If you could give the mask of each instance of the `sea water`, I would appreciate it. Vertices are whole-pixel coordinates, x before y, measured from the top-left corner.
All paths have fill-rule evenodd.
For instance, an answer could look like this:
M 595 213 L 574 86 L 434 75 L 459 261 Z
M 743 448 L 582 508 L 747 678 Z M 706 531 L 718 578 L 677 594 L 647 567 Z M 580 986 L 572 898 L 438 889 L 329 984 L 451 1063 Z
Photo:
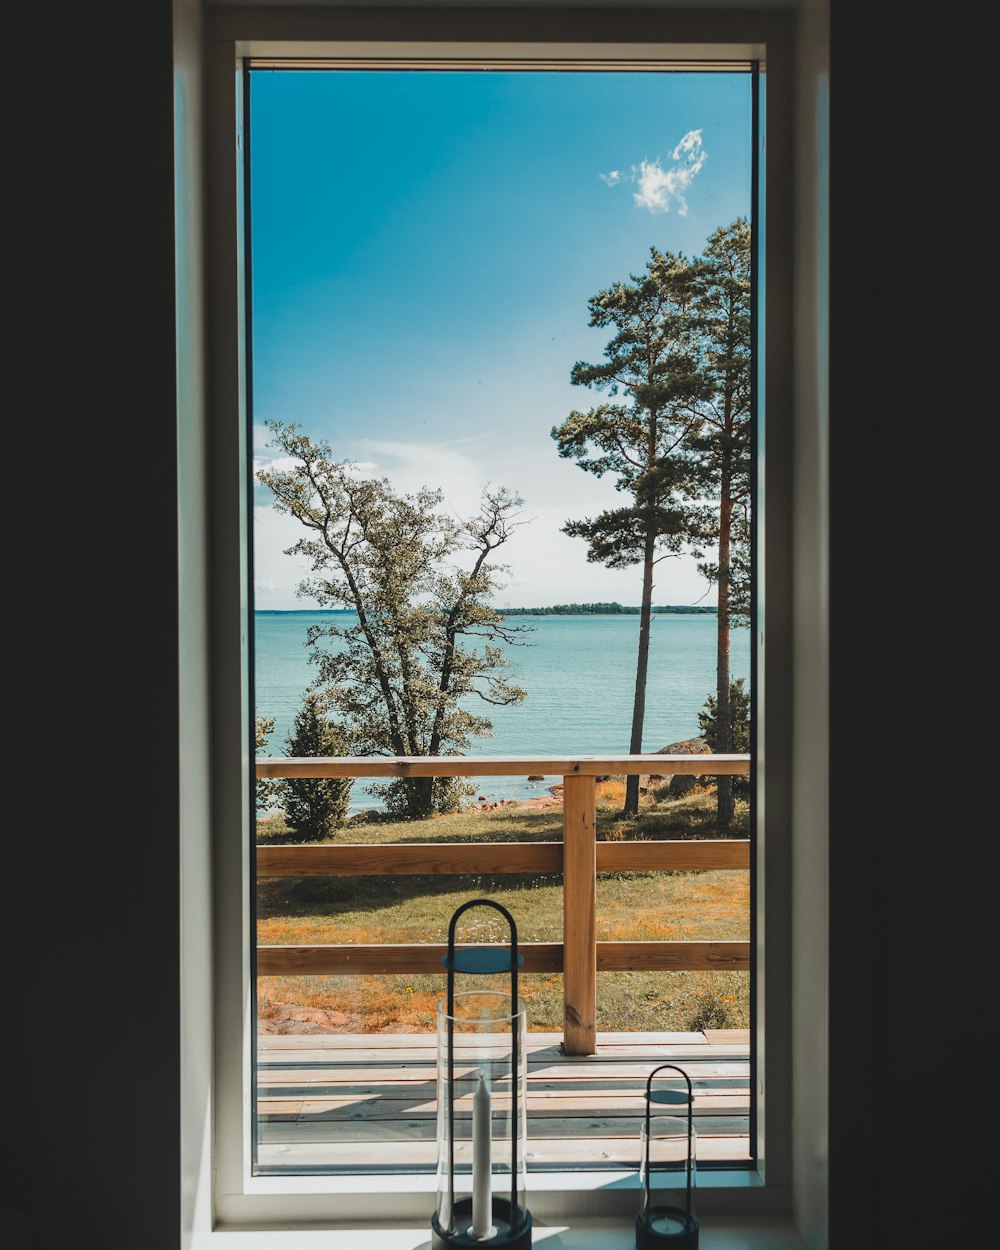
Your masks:
M 629 753 L 639 628 L 639 615 L 616 615 L 528 615 L 507 617 L 508 623 L 528 628 L 522 644 L 504 647 L 513 664 L 506 675 L 527 692 L 523 703 L 498 708 L 471 696 L 468 707 L 493 722 L 493 735 L 472 741 L 466 754 L 531 756 Z M 651 631 L 642 750 L 647 753 L 699 734 L 698 716 L 716 687 L 716 614 L 659 614 L 654 615 Z M 274 718 L 275 727 L 262 754 L 276 756 L 288 753 L 287 740 L 303 695 L 316 673 L 305 639 L 308 625 L 335 623 L 343 627 L 354 623 L 354 613 L 305 611 L 260 611 L 254 613 L 254 678 L 256 715 Z M 562 777 L 553 776 L 534 783 L 523 777 L 477 777 L 477 795 L 489 801 L 538 797 Z M 750 630 L 736 627 L 731 632 L 731 677 L 744 677 L 749 687 Z M 361 780 L 352 786 L 351 812 L 381 806 Z

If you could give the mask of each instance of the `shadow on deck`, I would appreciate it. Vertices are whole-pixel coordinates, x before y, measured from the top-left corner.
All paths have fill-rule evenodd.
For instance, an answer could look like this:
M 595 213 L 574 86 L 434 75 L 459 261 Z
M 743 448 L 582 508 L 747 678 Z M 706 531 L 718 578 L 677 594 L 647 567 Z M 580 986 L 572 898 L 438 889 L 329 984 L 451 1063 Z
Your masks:
M 258 1037 L 258 1174 L 350 1174 L 406 1171 L 433 1172 L 436 1165 L 436 1038 L 429 1034 L 262 1035 Z M 748 1030 L 711 1030 L 685 1033 L 599 1033 L 594 1056 L 563 1055 L 560 1033 L 528 1033 L 527 1135 L 529 1172 L 575 1169 L 616 1170 L 637 1168 L 646 1081 L 652 1069 L 665 1062 L 680 1065 L 692 1079 L 698 1163 L 704 1166 L 746 1166 L 750 1161 L 750 1051 Z

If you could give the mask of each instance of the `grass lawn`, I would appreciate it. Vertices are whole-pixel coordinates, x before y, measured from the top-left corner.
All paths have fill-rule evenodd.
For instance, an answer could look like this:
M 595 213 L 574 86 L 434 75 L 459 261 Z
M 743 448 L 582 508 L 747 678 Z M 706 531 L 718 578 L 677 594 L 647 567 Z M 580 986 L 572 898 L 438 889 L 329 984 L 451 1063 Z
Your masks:
M 460 905 L 477 896 L 501 902 L 516 920 L 519 941 L 562 941 L 562 875 L 434 875 L 264 878 L 258 884 L 258 939 L 261 944 L 446 942 L 450 919 Z M 601 873 L 597 881 L 597 940 L 746 940 L 749 936 L 749 872 L 742 870 L 688 872 Z M 679 1030 L 749 1026 L 749 975 L 735 972 L 598 973 L 597 1027 L 601 1031 Z M 258 981 L 258 1016 L 271 1021 L 290 1005 L 324 1009 L 337 1031 L 364 1032 L 434 1031 L 436 1005 L 447 989 L 443 972 L 415 976 L 267 977 Z M 461 841 L 561 841 L 562 806 L 526 810 L 513 805 L 414 822 L 354 818 L 327 840 L 342 843 L 399 843 Z M 745 836 L 747 814 L 738 806 L 739 827 L 722 831 L 714 825 L 714 788 L 673 800 L 648 787 L 637 818 L 620 818 L 623 784 L 614 780 L 598 785 L 598 839 L 664 839 Z M 518 979 L 532 1031 L 559 1031 L 562 1026 L 562 979 L 560 974 L 524 974 Z M 458 940 L 507 941 L 506 923 L 488 909 L 478 909 L 459 922 Z M 260 844 L 295 843 L 279 816 L 258 824 Z M 474 979 L 465 977 L 460 988 L 475 988 Z

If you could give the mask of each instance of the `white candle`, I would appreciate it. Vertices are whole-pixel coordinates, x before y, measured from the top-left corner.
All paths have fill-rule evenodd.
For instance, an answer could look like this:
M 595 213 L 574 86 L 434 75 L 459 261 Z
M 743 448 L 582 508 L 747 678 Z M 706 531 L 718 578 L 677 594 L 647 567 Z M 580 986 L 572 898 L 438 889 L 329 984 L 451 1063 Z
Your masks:
M 472 1135 L 473 1161 L 472 1222 L 470 1233 L 473 1238 L 484 1239 L 493 1236 L 491 1192 L 491 1098 L 482 1070 L 478 1070 L 478 1081 L 473 1097 Z

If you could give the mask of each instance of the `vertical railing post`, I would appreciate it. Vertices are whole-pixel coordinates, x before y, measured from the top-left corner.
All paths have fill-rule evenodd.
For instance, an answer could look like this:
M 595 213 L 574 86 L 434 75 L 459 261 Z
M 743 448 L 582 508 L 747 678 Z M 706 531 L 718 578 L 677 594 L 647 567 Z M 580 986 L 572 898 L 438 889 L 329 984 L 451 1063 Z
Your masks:
M 563 834 L 564 954 L 563 973 L 564 995 L 564 1026 L 563 1049 L 566 1054 L 581 1055 L 596 1053 L 596 821 L 595 810 L 596 778 L 592 776 L 567 775 L 563 780 L 564 829 Z

